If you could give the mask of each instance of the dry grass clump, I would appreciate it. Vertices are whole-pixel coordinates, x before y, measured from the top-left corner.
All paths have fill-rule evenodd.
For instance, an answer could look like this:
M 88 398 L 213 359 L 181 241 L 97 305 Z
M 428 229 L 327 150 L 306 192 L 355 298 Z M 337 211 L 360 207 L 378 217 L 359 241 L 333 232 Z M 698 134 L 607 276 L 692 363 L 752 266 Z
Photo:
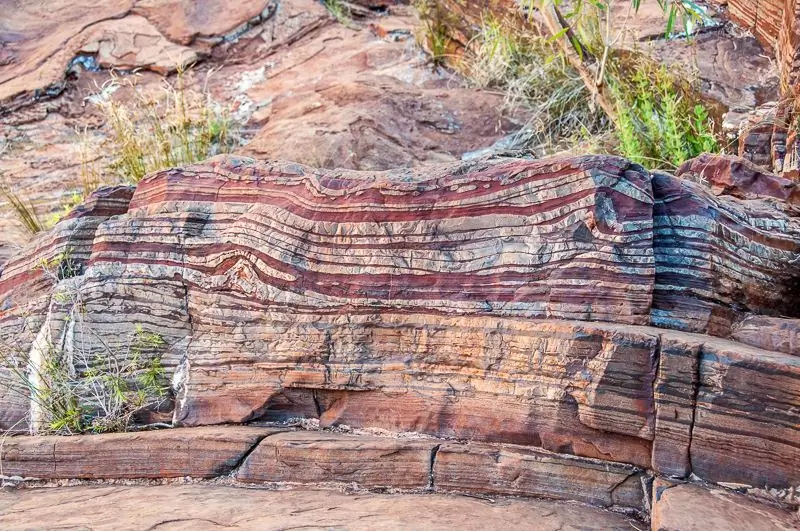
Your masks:
M 31 235 L 36 234 L 44 230 L 45 225 L 40 219 L 35 208 L 29 198 L 17 193 L 14 188 L 6 183 L 0 184 L 0 195 L 7 203 L 18 223 L 25 231 Z
M 436 67 L 443 66 L 450 57 L 450 49 L 452 41 L 450 33 L 454 15 L 448 11 L 435 0 L 416 0 L 412 2 L 422 24 L 415 33 L 415 37 L 419 45 L 429 53 L 431 62 Z
M 561 149 L 580 138 L 602 134 L 609 128 L 609 121 L 601 111 L 593 106 L 587 90 L 581 78 L 558 53 L 551 41 L 526 29 L 515 29 L 492 16 L 486 16 L 479 31 L 470 43 L 458 68 L 472 84 L 482 88 L 499 90 L 504 94 L 506 107 L 512 111 L 523 110 L 530 118 L 523 130 L 528 137 L 528 145 L 541 155 Z
M 112 161 L 106 169 L 123 181 L 135 183 L 149 173 L 162 169 L 198 162 L 219 153 L 229 152 L 235 144 L 235 133 L 229 110 L 214 102 L 207 91 L 199 92 L 185 88 L 184 71 L 179 71 L 174 84 L 165 80 L 158 91 L 146 91 L 138 85 L 136 75 L 122 77 L 112 71 L 111 77 L 90 100 L 100 108 L 110 129 L 106 148 L 111 155 Z M 130 96 L 127 101 L 113 99 L 112 95 L 121 87 Z M 92 174 L 92 169 L 86 169 L 87 173 Z
M 522 3 L 529 17 L 526 21 L 517 19 L 501 20 L 487 12 L 460 60 L 447 62 L 475 86 L 502 92 L 507 109 L 531 117 L 514 140 L 515 148 L 531 150 L 541 156 L 577 145 L 600 147 L 600 151 L 619 154 L 648 167 L 670 170 L 702 152 L 720 152 L 719 132 L 710 110 L 698 96 L 699 92 L 684 72 L 674 73 L 656 64 L 641 53 L 618 50 L 614 47 L 626 30 L 627 19 L 619 25 L 612 23 L 608 2 L 582 2 L 574 6 L 568 18 L 543 16 L 544 22 L 534 19 L 534 8 L 563 9 L 567 4 L 527 0 Z M 432 41 L 447 42 L 449 29 L 434 0 L 416 4 L 424 25 L 422 33 L 436 63 L 437 57 Z M 667 33 L 671 32 L 682 10 L 676 3 L 664 3 L 663 7 L 668 14 Z M 639 4 L 634 1 L 628 16 L 634 16 Z
M 109 80 L 86 100 L 98 108 L 104 117 L 107 127 L 105 140 L 101 142 L 94 141 L 88 129 L 76 131 L 76 148 L 80 161 L 78 187 L 63 201 L 59 210 L 44 219 L 39 217 L 36 207 L 24 192 L 6 182 L 0 182 L 0 198 L 4 199 L 20 226 L 28 233 L 35 234 L 52 226 L 101 185 L 124 183 L 135 184 L 149 173 L 163 169 L 199 162 L 217 154 L 230 152 L 239 141 L 238 132 L 228 108 L 215 102 L 205 87 L 200 91 L 190 89 L 186 83 L 186 72 L 180 69 L 174 81 L 164 80 L 157 89 L 143 87 L 139 83 L 140 76 L 136 73 L 125 75 L 112 71 Z

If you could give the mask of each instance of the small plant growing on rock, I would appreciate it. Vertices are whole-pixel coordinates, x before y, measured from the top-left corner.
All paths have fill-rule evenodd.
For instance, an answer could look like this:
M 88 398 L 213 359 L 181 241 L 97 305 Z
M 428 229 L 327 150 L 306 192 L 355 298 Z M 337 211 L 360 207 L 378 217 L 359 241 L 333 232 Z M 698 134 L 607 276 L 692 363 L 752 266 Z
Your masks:
M 215 103 L 207 91 L 202 93 L 190 90 L 186 86 L 183 70 L 179 70 L 174 84 L 165 80 L 159 92 L 147 91 L 138 85 L 136 75 L 123 77 L 112 72 L 111 78 L 90 101 L 98 105 L 110 128 L 109 145 L 113 160 L 108 168 L 124 181 L 136 183 L 147 174 L 158 170 L 198 162 L 219 153 L 229 152 L 235 144 L 235 133 L 229 111 L 224 107 Z M 113 94 L 122 88 L 130 97 L 127 102 L 114 99 Z M 94 172 L 87 168 L 88 160 L 83 159 L 84 172 L 90 175 Z
M 663 169 L 674 169 L 683 162 L 704 152 L 718 152 L 720 148 L 715 135 L 713 120 L 709 116 L 707 109 L 700 103 L 692 99 L 690 91 L 663 67 L 658 67 L 641 57 L 628 69 L 629 75 L 622 70 L 613 71 L 610 80 L 617 110 L 616 128 L 620 153 L 635 162 L 650 167 L 659 167 Z
M 323 4 L 334 18 L 340 23 L 348 27 L 351 23 L 351 11 L 349 6 L 341 0 L 323 0 Z
M 157 407 L 169 399 L 169 387 L 161 357 L 167 344 L 163 337 L 137 324 L 120 345 L 108 345 L 84 320 L 86 309 L 78 283 L 71 279 L 80 273 L 80 265 L 73 259 L 71 250 L 67 249 L 50 259 L 42 260 L 40 266 L 45 276 L 53 282 L 54 288 L 51 303 L 51 314 L 33 343 L 30 352 L 19 352 L 9 345 L 0 345 L 0 367 L 6 369 L 0 375 L 0 385 L 21 394 L 31 401 L 31 428 L 36 433 L 71 434 L 93 432 L 126 431 L 141 413 L 150 408 Z M 59 336 L 58 344 L 53 343 L 52 336 Z M 53 326 L 59 327 L 59 332 L 54 334 Z
M 430 53 L 430 59 L 434 66 L 443 66 L 448 56 L 451 41 L 450 32 L 451 19 L 454 16 L 434 0 L 415 0 L 414 5 L 422 24 L 416 35 L 417 43 Z
M 561 149 L 577 137 L 604 133 L 610 125 L 604 114 L 592 108 L 589 95 L 579 75 L 560 57 L 554 44 L 544 37 L 526 28 L 513 28 L 509 22 L 503 22 L 488 14 L 484 18 L 480 29 L 469 44 L 458 68 L 471 83 L 479 87 L 501 91 L 505 97 L 505 106 L 512 110 L 522 109 L 530 118 L 523 129 L 529 137 L 527 144 L 541 155 Z
M 48 343 L 38 360 L 25 360 L 26 356 L 10 354 L 8 348 L 1 354 L 3 365 L 10 369 L 16 381 L 0 383 L 29 397 L 33 404 L 34 416 L 32 422 L 35 432 L 67 435 L 90 432 L 97 433 L 128 430 L 135 416 L 145 408 L 157 405 L 168 398 L 168 385 L 159 354 L 167 344 L 160 335 L 145 330 L 138 324 L 129 341 L 126 351 L 116 352 L 109 349 L 101 353 L 91 355 L 85 346 L 73 346 L 71 352 Z

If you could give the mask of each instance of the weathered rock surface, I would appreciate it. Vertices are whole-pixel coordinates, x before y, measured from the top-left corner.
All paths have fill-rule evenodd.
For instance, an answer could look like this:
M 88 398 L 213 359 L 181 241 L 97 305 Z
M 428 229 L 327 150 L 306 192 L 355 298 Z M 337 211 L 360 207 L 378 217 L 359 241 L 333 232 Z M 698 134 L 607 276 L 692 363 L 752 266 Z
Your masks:
M 787 211 L 785 203 L 773 201 L 741 201 L 725 196 L 714 197 L 703 187 L 688 181 L 655 174 L 652 183 L 655 200 L 653 217 L 656 276 L 653 299 L 652 323 L 657 326 L 728 336 L 735 322 L 745 316 L 740 312 L 746 308 L 756 313 L 776 314 L 797 317 L 794 263 L 800 226 L 792 210 Z
M 91 248 L 76 255 L 85 265 L 77 276 L 60 280 L 49 298 L 50 284 L 30 285 L 41 273 L 39 257 L 50 236 L 65 245 L 76 218 L 67 219 L 0 274 L 0 329 L 25 357 L 37 335 L 66 351 L 78 341 L 84 352 L 124 351 L 126 339 L 137 325 L 161 334 L 169 345 L 161 361 L 174 378 L 175 424 L 192 425 L 317 418 L 323 427 L 342 424 L 522 446 L 649 469 L 667 475 L 781 488 L 800 485 L 800 360 L 790 340 L 775 340 L 773 331 L 757 334 L 746 324 L 760 314 L 794 315 L 800 232 L 792 210 L 778 201 L 717 196 L 697 184 L 674 177 L 653 175 L 621 159 L 606 157 L 559 158 L 539 161 L 508 159 L 381 173 L 318 171 L 301 165 L 222 157 L 209 164 L 154 174 L 139 184 L 126 213 L 109 218 L 93 228 Z M 263 443 L 291 459 L 313 450 L 346 471 L 351 458 L 340 448 L 325 457 L 326 441 L 298 442 L 284 435 Z M 18 400 L 3 413 L 4 427 L 25 426 L 26 404 Z M 252 467 L 254 478 L 287 477 L 285 462 Z M 520 450 L 514 458 L 535 479 L 541 461 Z M 420 458 L 407 478 L 418 485 L 427 447 L 408 451 Z M 365 484 L 380 480 L 381 460 L 376 458 L 375 471 L 363 470 Z M 43 302 L 26 312 L 25 306 L 36 293 Z M 91 334 L 76 335 L 76 316 Z M 499 486 L 508 480 L 504 469 L 494 472 Z M 297 481 L 323 481 L 322 471 Z M 544 492 L 522 484 L 503 488 Z M 605 490 L 586 499 L 614 498 Z M 67 301 L 79 292 L 80 309 Z
M 433 439 L 409 439 L 381 437 L 340 435 L 326 432 L 297 431 L 273 435 L 263 440 L 248 456 L 236 474 L 237 481 L 249 483 L 290 483 L 315 484 L 332 482 L 354 484 L 361 488 L 373 489 L 379 487 L 422 491 L 431 486 L 433 479 L 431 467 L 433 460 L 432 454 L 441 442 Z
M 42 90 L 61 82 L 70 61 L 78 54 L 93 54 L 101 66 L 130 69 L 137 67 L 150 68 L 161 72 L 172 71 L 179 65 L 191 63 L 199 57 L 197 51 L 184 45 L 192 44 L 196 37 L 221 37 L 260 15 L 266 9 L 267 1 L 238 1 L 235 5 L 213 0 L 199 3 L 171 0 L 114 0 L 97 5 L 73 0 L 43 3 L 30 2 L 21 4 L 5 0 L 0 6 L 4 16 L 3 25 L 0 29 L 0 40 L 4 43 L 0 51 L 0 102 L 37 89 Z
M 733 338 L 744 343 L 764 349 L 799 356 L 800 352 L 800 320 L 761 316 L 754 316 L 747 317 L 738 323 L 732 335 Z
M 234 426 L 225 428 L 209 427 L 80 436 L 12 437 L 3 442 L 0 455 L 2 475 L 41 479 L 133 479 L 190 477 L 199 478 L 212 478 L 225 475 L 237 467 L 246 454 L 265 437 L 276 431 L 268 428 Z
M 485 147 L 519 128 L 525 120 L 524 112 L 505 113 L 502 96 L 466 87 L 463 79 L 442 69 L 433 69 L 414 42 L 415 14 L 409 6 L 392 6 L 387 14 L 348 27 L 337 23 L 320 2 L 312 0 L 242 1 L 231 7 L 225 2 L 138 1 L 131 15 L 101 23 L 116 27 L 88 58 L 105 64 L 100 49 L 116 54 L 130 44 L 131 17 L 149 21 L 169 44 L 206 58 L 182 78 L 188 89 L 207 89 L 216 101 L 230 106 L 247 142 L 239 151 L 259 157 L 282 158 L 317 166 L 378 170 L 459 159 L 463 153 Z M 0 100 L 0 132 L 0 171 L 7 183 L 26 194 L 41 213 L 59 211 L 61 203 L 82 187 L 79 179 L 81 158 L 76 130 L 90 129 L 90 150 L 98 156 L 97 166 L 103 165 L 108 127 L 96 107 L 84 99 L 109 79 L 109 72 L 85 70 L 80 59 L 72 66 L 66 80 L 57 82 L 57 96 L 32 100 L 29 94 L 55 78 L 61 80 L 72 55 L 62 58 L 59 51 L 36 69 L 32 77 L 16 75 L 20 62 L 0 66 L 0 72 L 25 94 L 13 100 Z M 28 10 L 40 9 L 28 3 L 9 20 L 9 32 L 25 37 L 19 44 L 10 44 L 8 50 L 47 48 L 36 40 L 51 35 Z M 0 264 L 28 238 L 0 199 Z M 72 47 L 76 25 L 90 8 L 50 10 L 47 17 Z M 138 86 L 146 93 L 160 92 L 163 78 L 149 70 L 137 74 Z M 156 41 L 140 38 L 133 41 L 140 48 L 117 58 L 117 66 L 132 65 Z M 174 66 L 178 57 L 170 52 L 153 53 L 154 60 Z M 123 88 L 114 93 L 114 98 L 124 102 L 131 94 Z M 92 10 L 91 17 L 106 18 L 105 10 Z M 58 21 L 67 15 L 76 17 L 70 23 Z
M 688 161 L 678 168 L 676 175 L 701 184 L 709 188 L 717 195 L 728 195 L 742 199 L 753 199 L 770 197 L 782 200 L 791 205 L 800 205 L 800 190 L 797 182 L 775 175 L 764 170 L 763 166 L 759 166 L 747 160 L 735 156 L 702 154 L 698 157 Z
M 800 528 L 800 519 L 797 515 L 722 489 L 708 489 L 697 485 L 674 483 L 656 478 L 653 487 L 653 507 L 651 527 L 653 531 L 680 530 L 684 531 L 712 529 L 722 531 L 732 531 L 745 529 L 760 530 L 794 530 Z
M 19 260 L 12 260 L 4 265 L 0 274 L 4 278 L 14 278 L 13 282 L 5 285 L 18 294 L 16 305 L 7 299 L 0 302 L 0 342 L 3 362 L 0 367 L 0 425 L 10 428 L 24 429 L 24 426 L 15 426 L 19 419 L 27 415 L 30 407 L 27 390 L 10 370 L 13 365 L 20 369 L 26 366 L 31 346 L 38 333 L 44 327 L 54 285 L 65 276 L 81 273 L 90 255 L 96 230 L 99 224 L 111 217 L 126 213 L 133 194 L 133 187 L 109 187 L 98 190 L 82 205 L 71 212 L 59 226 L 33 240 L 29 245 L 33 253 Z
M 476 492 L 489 495 L 518 495 L 545 498 L 572 499 L 604 507 L 614 506 L 642 511 L 645 507 L 643 481 L 644 475 L 642 470 L 631 466 L 547 453 L 520 446 L 472 443 L 468 444 L 443 444 L 437 452 L 433 470 L 433 479 L 436 491 L 447 492 Z
M 202 485 L 148 487 L 124 486 L 57 488 L 0 492 L 0 527 L 7 530 L 29 529 L 32 521 L 45 528 L 86 527 L 101 530 L 140 529 L 226 529 L 278 530 L 301 527 L 315 529 L 383 529 L 480 530 L 490 528 L 549 531 L 553 529 L 574 530 L 596 529 L 628 531 L 633 525 L 642 526 L 621 515 L 576 504 L 538 500 L 498 500 L 494 503 L 467 497 L 436 495 L 390 495 L 362 494 L 351 496 L 335 492 L 312 490 L 270 491 Z
M 800 395 L 800 357 L 763 351 L 734 343 L 712 340 L 704 343 L 700 353 L 699 382 L 690 450 L 692 471 L 702 478 L 717 482 L 741 483 L 760 486 L 783 487 L 800 484 L 800 461 L 797 400 Z M 770 464 L 777 455 L 782 462 L 776 466 Z

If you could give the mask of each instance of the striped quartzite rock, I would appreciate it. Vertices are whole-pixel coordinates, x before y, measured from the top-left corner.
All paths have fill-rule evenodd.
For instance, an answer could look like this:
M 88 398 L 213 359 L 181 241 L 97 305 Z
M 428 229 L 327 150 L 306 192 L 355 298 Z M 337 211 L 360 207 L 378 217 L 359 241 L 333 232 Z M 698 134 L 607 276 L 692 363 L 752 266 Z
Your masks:
M 690 180 L 652 174 L 620 158 L 598 156 L 541 160 L 497 159 L 465 164 L 376 173 L 316 170 L 295 164 L 222 157 L 202 165 L 156 173 L 141 181 L 129 203 L 108 191 L 94 199 L 96 205 L 115 202 L 119 210 L 81 209 L 6 265 L 0 276 L 0 339 L 34 360 L 45 344 L 71 359 L 90 359 L 107 351 L 124 352 L 136 327 L 156 332 L 168 343 L 161 360 L 173 379 L 174 423 L 189 426 L 316 417 L 323 427 L 344 424 L 519 446 L 654 469 L 659 473 L 782 488 L 800 484 L 800 360 L 792 342 L 762 339 L 744 322 L 756 315 L 794 317 L 798 311 L 797 280 L 800 276 L 800 222 L 791 207 L 776 199 L 740 199 L 714 193 Z M 5 397 L 0 410 L 2 426 L 25 425 L 27 401 Z M 41 266 L 41 260 L 74 245 L 74 269 L 54 275 Z M 514 492 L 513 475 L 503 468 L 493 471 L 504 492 Z M 490 460 L 477 445 L 475 453 L 450 455 L 453 460 Z M 518 463 L 540 463 L 539 453 L 514 452 Z

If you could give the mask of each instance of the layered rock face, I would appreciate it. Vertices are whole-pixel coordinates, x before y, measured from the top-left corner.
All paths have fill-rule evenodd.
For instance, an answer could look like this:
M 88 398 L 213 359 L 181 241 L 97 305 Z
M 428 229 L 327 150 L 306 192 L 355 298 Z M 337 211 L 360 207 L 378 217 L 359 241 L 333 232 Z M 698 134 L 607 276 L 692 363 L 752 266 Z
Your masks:
M 79 348 L 85 360 L 112 350 L 124 351 L 125 339 L 137 326 L 159 333 L 168 345 L 161 361 L 174 380 L 174 423 L 183 426 L 318 419 L 322 427 L 345 425 L 474 441 L 466 447 L 442 441 L 398 445 L 364 441 L 365 455 L 393 455 L 409 469 L 404 479 L 420 487 L 433 474 L 442 489 L 459 490 L 472 482 L 465 470 L 490 478 L 493 492 L 550 496 L 585 483 L 581 499 L 603 505 L 643 507 L 640 489 L 648 468 L 660 474 L 783 489 L 800 484 L 800 359 L 795 348 L 800 221 L 790 206 L 773 198 L 742 199 L 712 192 L 688 179 L 652 174 L 620 158 L 592 156 L 541 160 L 501 159 L 389 172 L 322 171 L 295 164 L 230 157 L 147 176 L 130 198 L 128 189 L 103 192 L 6 266 L 0 277 L 2 339 L 26 357 L 44 343 L 67 355 Z M 338 463 L 368 485 L 393 463 L 355 470 L 337 443 L 272 435 L 241 466 L 243 482 L 282 478 L 309 450 L 319 462 Z M 39 258 L 73 246 L 71 274 L 51 279 Z M 29 403 L 3 398 L 3 427 L 24 425 Z M 542 486 L 541 477 L 565 477 L 563 485 Z M 269 461 L 279 452 L 286 457 L 280 464 Z M 761 334 L 759 319 L 771 325 Z

